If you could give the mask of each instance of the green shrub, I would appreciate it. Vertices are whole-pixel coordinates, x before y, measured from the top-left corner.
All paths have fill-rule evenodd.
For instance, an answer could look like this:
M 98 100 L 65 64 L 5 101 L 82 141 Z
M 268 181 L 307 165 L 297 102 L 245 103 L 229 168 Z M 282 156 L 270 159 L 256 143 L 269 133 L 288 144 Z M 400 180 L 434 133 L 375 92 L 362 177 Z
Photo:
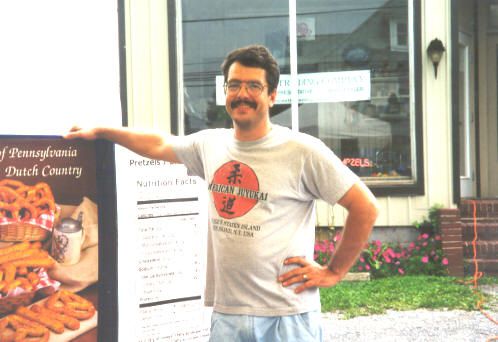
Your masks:
M 413 225 L 419 232 L 417 239 L 406 246 L 400 244 L 388 243 L 377 240 L 367 243 L 358 260 L 350 271 L 357 272 L 370 272 L 372 278 L 380 278 L 395 275 L 447 275 L 448 259 L 443 255 L 438 218 L 438 212 L 442 205 L 434 205 L 429 210 L 428 218 L 424 217 L 421 222 L 414 222 Z M 315 249 L 314 260 L 323 265 L 328 264 L 341 238 L 341 233 L 336 233 L 334 237 L 330 240 L 317 241 L 315 244 Z
M 440 235 L 431 235 L 427 233 L 422 233 L 418 235 L 417 240 L 412 242 L 407 246 L 403 246 L 399 244 L 384 243 L 379 240 L 372 241 L 366 245 L 358 260 L 350 271 L 357 272 L 370 272 L 372 278 L 378 278 L 395 275 L 443 275 L 447 274 L 447 270 L 448 260 L 444 256 L 442 252 Z M 341 235 L 337 233 L 332 240 L 318 241 L 315 245 L 315 261 L 322 265 L 328 264 L 336 248 L 336 244 L 340 241 Z

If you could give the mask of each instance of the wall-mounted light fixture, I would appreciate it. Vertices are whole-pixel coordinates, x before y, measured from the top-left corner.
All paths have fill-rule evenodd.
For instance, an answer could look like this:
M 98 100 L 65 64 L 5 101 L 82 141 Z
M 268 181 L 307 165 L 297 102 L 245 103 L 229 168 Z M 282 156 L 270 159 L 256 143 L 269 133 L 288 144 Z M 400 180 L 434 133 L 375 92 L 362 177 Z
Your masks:
M 427 48 L 427 53 L 429 57 L 433 64 L 435 76 L 436 80 L 437 78 L 437 71 L 439 63 L 445 50 L 445 48 L 441 40 L 434 38 L 429 44 Z

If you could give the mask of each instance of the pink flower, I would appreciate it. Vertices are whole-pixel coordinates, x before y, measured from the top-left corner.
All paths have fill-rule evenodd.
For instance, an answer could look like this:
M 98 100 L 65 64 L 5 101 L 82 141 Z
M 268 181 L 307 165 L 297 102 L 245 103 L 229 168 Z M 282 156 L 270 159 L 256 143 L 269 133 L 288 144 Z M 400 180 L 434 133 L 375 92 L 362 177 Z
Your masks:
M 366 270 L 370 270 L 370 266 L 367 264 L 365 267 Z
M 423 242 L 422 246 L 425 247 L 429 244 L 428 243 L 426 240 L 425 242 Z
M 423 233 L 421 237 L 424 239 L 428 239 L 429 237 L 430 236 L 426 233 L 424 233 L 424 235 Z
M 429 257 L 428 256 L 424 256 L 424 258 L 423 256 L 421 260 L 422 262 L 423 263 L 428 263 L 429 259 Z
M 362 257 L 359 258 L 360 262 L 364 263 L 365 261 L 366 260 Z
M 442 264 L 444 265 L 448 265 L 449 263 L 448 259 L 447 258 L 443 258 L 442 260 Z
M 415 243 L 413 242 L 411 242 L 408 247 L 410 250 L 414 249 L 415 247 Z
M 405 273 L 403 269 L 399 268 L 398 269 L 398 273 L 400 273 L 402 275 Z
M 363 270 L 363 267 L 362 266 L 358 266 L 358 270 L 361 271 Z

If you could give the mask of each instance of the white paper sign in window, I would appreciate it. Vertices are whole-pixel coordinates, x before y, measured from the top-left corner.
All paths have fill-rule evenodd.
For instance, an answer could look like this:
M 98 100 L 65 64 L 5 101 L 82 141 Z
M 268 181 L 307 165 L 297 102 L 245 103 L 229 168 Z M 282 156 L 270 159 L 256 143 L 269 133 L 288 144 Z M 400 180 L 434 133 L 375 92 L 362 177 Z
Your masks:
M 370 70 L 359 70 L 355 71 L 328 72 L 316 73 L 299 74 L 297 82 L 298 86 L 298 103 L 305 103 L 342 102 L 369 100 L 371 95 Z M 292 84 L 290 75 L 281 75 L 277 91 L 278 91 L 276 102 L 278 104 L 291 104 L 291 90 Z M 216 101 L 217 105 L 225 105 L 225 96 L 223 88 L 224 76 L 216 76 Z

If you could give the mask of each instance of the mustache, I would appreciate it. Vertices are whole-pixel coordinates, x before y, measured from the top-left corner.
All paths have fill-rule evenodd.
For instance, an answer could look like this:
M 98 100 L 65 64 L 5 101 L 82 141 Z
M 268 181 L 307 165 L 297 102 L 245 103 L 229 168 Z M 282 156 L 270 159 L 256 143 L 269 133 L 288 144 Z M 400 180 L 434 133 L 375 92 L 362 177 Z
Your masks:
M 230 106 L 233 110 L 234 109 L 243 104 L 244 104 L 252 108 L 252 109 L 256 109 L 257 108 L 257 104 L 256 103 L 252 101 L 244 100 L 240 99 L 242 100 L 235 100 L 231 102 Z

